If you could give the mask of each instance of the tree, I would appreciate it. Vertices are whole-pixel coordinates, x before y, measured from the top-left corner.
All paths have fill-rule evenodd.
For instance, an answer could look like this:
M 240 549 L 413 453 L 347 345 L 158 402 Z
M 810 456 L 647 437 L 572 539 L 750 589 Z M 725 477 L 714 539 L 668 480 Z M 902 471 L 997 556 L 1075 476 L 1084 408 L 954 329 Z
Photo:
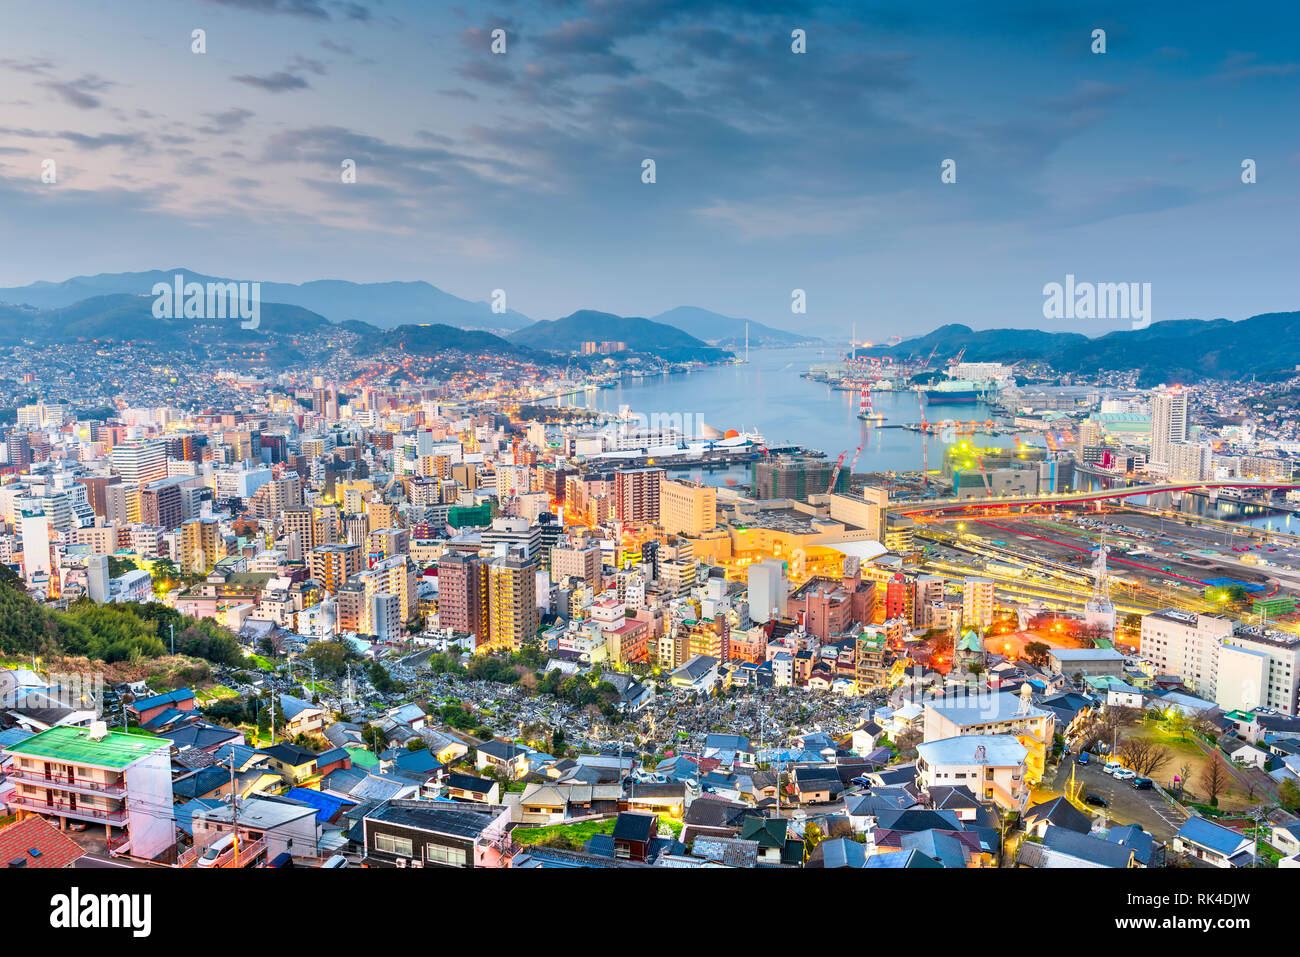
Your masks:
M 1278 789 L 1278 800 L 1283 809 L 1291 813 L 1300 812 L 1300 789 L 1295 780 L 1288 778 L 1282 781 Z
M 1045 643 L 1038 641 L 1032 641 L 1025 644 L 1024 649 L 1024 655 L 1030 662 L 1036 666 L 1041 666 L 1046 662 L 1047 656 L 1050 652 L 1050 646 Z
M 1129 737 L 1124 740 L 1119 749 L 1119 756 L 1128 767 L 1140 776 L 1151 777 L 1156 771 L 1167 763 L 1171 756 L 1170 750 L 1145 738 Z
M 815 822 L 811 822 L 806 825 L 804 837 L 805 853 L 805 860 L 810 857 L 815 849 L 824 839 L 824 835 L 819 825 Z
M 1207 796 L 1209 805 L 1217 808 L 1219 795 L 1227 791 L 1230 779 L 1230 772 L 1222 758 L 1216 751 L 1202 769 L 1199 781 Z

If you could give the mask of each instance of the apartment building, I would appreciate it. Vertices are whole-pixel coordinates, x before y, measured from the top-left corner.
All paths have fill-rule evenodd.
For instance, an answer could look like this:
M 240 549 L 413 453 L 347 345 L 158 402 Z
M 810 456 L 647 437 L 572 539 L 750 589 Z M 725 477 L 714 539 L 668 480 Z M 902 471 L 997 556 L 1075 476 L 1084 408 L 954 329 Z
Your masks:
M 518 650 L 525 641 L 535 638 L 539 620 L 536 599 L 536 563 L 513 557 L 503 557 L 492 560 L 488 565 L 489 617 L 489 638 L 493 646 Z
M 965 628 L 986 628 L 993 620 L 995 608 L 995 585 L 991 579 L 972 577 L 964 579 L 963 594 L 963 621 Z
M 1008 736 L 1019 742 L 1025 754 L 1023 760 L 1028 783 L 1032 786 L 1042 779 L 1048 750 L 1052 745 L 1056 731 L 1054 714 L 1032 704 L 1027 694 L 981 692 L 969 694 L 955 694 L 926 702 L 923 711 L 923 740 L 929 742 L 959 736 Z
M 615 516 L 618 521 L 633 523 L 657 523 L 660 518 L 661 486 L 665 472 L 662 468 L 641 468 L 615 472 L 613 493 Z
M 1171 608 L 1143 615 L 1140 642 L 1140 654 L 1152 662 L 1157 673 L 1175 675 L 1197 696 L 1209 700 L 1216 700 L 1219 647 L 1234 634 L 1234 622 L 1225 616 L 1201 614 Z
M 106 836 L 116 846 L 123 830 L 127 844 L 121 846 L 137 857 L 154 859 L 175 845 L 170 754 L 171 742 L 166 739 L 110 731 L 99 721 L 87 728 L 58 726 L 35 735 L 2 751 L 10 763 L 6 775 L 15 788 L 8 804 L 17 811 L 57 818 L 62 828 L 70 821 L 104 825 Z
M 966 786 L 979 800 L 993 803 L 1005 810 L 1019 813 L 1025 809 L 1030 795 L 1030 784 L 1026 762 L 1027 750 L 1014 736 L 997 734 L 970 734 L 923 742 L 917 746 L 917 763 L 918 781 L 924 791 L 936 786 Z

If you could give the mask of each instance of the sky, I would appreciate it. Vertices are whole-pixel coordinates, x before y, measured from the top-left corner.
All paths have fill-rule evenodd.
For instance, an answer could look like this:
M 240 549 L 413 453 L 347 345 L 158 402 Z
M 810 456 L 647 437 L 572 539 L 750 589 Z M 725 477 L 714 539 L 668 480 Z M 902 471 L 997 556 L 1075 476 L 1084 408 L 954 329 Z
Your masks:
M 0 0 L 0 287 L 105 272 L 183 267 L 210 274 L 280 282 L 424 280 L 472 301 L 504 289 L 509 308 L 546 320 L 584 308 L 645 317 L 685 304 L 824 336 L 872 338 L 921 334 L 944 323 L 1102 333 L 1132 324 L 1121 319 L 1044 319 L 1044 284 L 1075 281 L 1151 283 L 1151 319 L 1242 317 L 1300 308 L 1300 46 L 1300 7 L 1292 3 L 845 3 L 702 0 L 487 0 L 458 6 L 426 0 Z M 793 290 L 804 290 L 807 313 L 791 313 Z M 57 182 L 42 182 L 43 161 L 54 160 Z M 1254 160 L 1256 183 L 1242 183 L 1244 160 Z M 206 53 L 193 52 L 193 30 L 205 31 Z M 495 29 L 505 30 L 505 53 L 491 51 Z M 956 182 L 942 182 L 943 161 L 955 162 Z M 342 183 L 342 162 L 351 159 L 357 181 Z M 655 161 L 655 183 L 643 182 L 643 160 Z M 794 30 L 806 37 L 806 53 L 792 51 Z M 1097 29 L 1105 30 L 1105 53 L 1092 52 Z

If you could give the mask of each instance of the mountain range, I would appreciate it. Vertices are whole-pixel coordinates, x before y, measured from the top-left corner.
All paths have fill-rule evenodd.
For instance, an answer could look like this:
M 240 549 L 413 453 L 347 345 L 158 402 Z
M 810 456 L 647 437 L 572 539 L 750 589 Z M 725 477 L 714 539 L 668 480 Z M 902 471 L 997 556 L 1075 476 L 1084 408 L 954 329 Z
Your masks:
M 1109 371 L 1137 371 L 1139 385 L 1148 386 L 1162 382 L 1189 384 L 1207 379 L 1288 378 L 1300 364 L 1300 312 L 1263 313 L 1240 321 L 1187 319 L 1158 322 L 1141 329 L 1117 330 L 1092 339 L 1076 332 L 1047 332 L 1030 329 L 975 330 L 960 324 L 947 324 L 925 335 L 889 347 L 863 350 L 864 354 L 923 359 L 934 349 L 936 359 L 952 358 L 964 349 L 964 361 L 1043 361 L 1059 372 L 1093 374 Z
M 495 314 L 488 303 L 464 300 L 424 281 L 360 283 L 338 280 L 319 280 L 300 284 L 261 282 L 262 301 L 300 307 L 336 323 L 358 321 L 383 330 L 406 325 L 440 324 L 504 334 L 529 327 L 535 320 L 512 309 Z M 172 283 L 178 273 L 188 282 L 208 283 L 237 281 L 227 277 L 215 277 L 183 268 L 170 269 L 79 276 L 60 282 L 42 281 L 19 287 L 0 288 L 0 304 L 27 305 L 39 310 L 63 309 L 83 301 L 111 295 L 150 295 L 155 283 Z M 743 345 L 747 323 L 751 345 L 789 345 L 817 340 L 749 320 L 721 315 L 698 307 L 682 306 L 652 317 L 652 321 L 676 328 L 714 345 Z

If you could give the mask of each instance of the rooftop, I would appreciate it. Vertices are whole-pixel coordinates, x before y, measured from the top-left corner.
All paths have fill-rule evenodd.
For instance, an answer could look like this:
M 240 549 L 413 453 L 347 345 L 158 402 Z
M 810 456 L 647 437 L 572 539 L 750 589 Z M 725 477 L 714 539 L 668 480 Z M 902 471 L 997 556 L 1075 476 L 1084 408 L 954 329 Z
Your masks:
M 170 750 L 172 742 L 167 739 L 128 733 L 110 732 L 100 741 L 90 739 L 88 729 L 63 726 L 59 726 L 40 733 L 18 744 L 12 745 L 6 749 L 9 753 L 31 757 L 53 759 L 75 764 L 89 765 L 116 770 L 121 770 L 158 750 Z

